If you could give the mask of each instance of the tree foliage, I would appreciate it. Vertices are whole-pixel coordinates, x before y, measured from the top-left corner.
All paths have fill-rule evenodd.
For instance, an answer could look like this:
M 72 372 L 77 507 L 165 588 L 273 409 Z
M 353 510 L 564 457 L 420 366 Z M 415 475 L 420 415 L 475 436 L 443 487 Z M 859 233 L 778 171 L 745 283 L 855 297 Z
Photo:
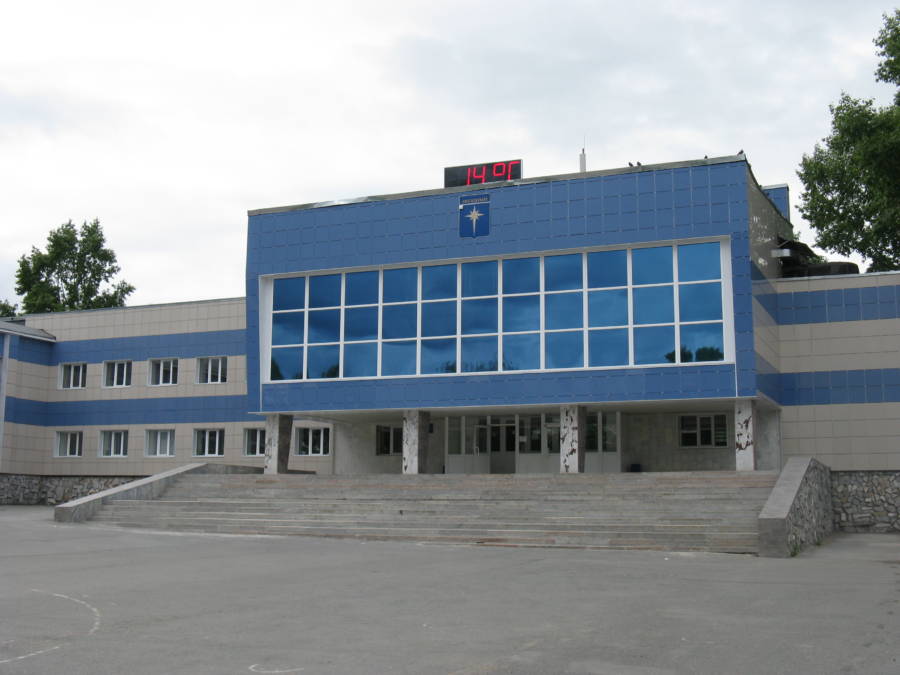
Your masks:
M 0 300 L 0 317 L 14 317 L 17 313 L 17 305 L 13 304 L 5 300 Z
M 128 295 L 134 291 L 134 287 L 122 280 L 112 284 L 111 279 L 120 271 L 115 253 L 105 246 L 105 238 L 99 219 L 89 223 L 85 221 L 79 229 L 70 221 L 51 231 L 48 237 L 46 252 L 33 247 L 29 256 L 23 256 L 19 259 L 16 277 L 16 293 L 24 296 L 22 310 L 27 313 L 89 309 L 123 306 Z
M 816 145 L 812 154 L 803 156 L 798 174 L 806 189 L 801 195 L 800 212 L 817 232 L 816 245 L 845 256 L 855 252 L 871 261 L 870 271 L 900 270 L 900 10 L 895 10 L 893 15 L 884 15 L 884 25 L 874 41 L 882 60 L 875 72 L 877 80 L 897 86 L 892 106 L 876 107 L 872 99 L 857 99 L 843 93 L 838 103 L 829 107 L 832 117 L 831 134 Z

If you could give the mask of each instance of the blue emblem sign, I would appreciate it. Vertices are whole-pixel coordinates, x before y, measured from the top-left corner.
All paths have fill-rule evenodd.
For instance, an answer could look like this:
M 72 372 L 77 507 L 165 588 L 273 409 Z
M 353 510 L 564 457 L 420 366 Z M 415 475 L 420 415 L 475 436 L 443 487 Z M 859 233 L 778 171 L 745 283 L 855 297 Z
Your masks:
M 459 233 L 461 237 L 468 237 L 487 236 L 490 231 L 490 197 L 486 195 L 475 197 L 468 197 L 460 198 L 459 209 Z

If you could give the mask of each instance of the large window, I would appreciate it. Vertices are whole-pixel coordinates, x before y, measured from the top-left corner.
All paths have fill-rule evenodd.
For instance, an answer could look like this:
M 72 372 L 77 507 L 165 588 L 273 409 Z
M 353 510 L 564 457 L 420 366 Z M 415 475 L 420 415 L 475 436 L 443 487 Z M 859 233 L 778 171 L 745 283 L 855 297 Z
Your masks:
M 406 267 L 273 279 L 269 378 L 275 381 L 600 368 L 724 361 L 726 354 L 726 326 L 722 264 L 724 243 L 715 241 Z
M 247 456 L 265 456 L 265 429 L 259 428 L 244 429 L 244 454 Z
M 203 357 L 197 359 L 197 382 L 202 384 L 223 383 L 227 382 L 227 357 L 222 356 L 218 357 Z
M 71 363 L 60 365 L 60 387 L 63 389 L 86 388 L 86 377 L 87 363 Z
M 56 433 L 57 441 L 55 451 L 55 457 L 78 457 L 82 456 L 83 437 L 83 432 L 69 431 L 61 431 Z
M 154 386 L 173 385 L 177 384 L 178 378 L 178 359 L 151 359 L 149 365 L 149 385 Z
M 171 457 L 175 455 L 175 433 L 174 429 L 146 430 L 145 451 L 146 457 Z
M 194 434 L 194 456 L 224 456 L 224 443 L 225 433 L 224 429 L 195 429 Z
M 727 415 L 723 414 L 709 414 L 705 415 L 679 415 L 679 434 L 681 447 L 728 447 Z
M 101 431 L 99 456 L 104 457 L 125 457 L 128 453 L 128 430 L 105 430 Z
M 132 362 L 130 361 L 109 361 L 104 363 L 104 386 L 109 387 L 126 387 L 131 385 L 132 369 Z
M 302 456 L 325 456 L 331 454 L 330 443 L 331 430 L 327 427 L 298 427 L 295 433 L 295 454 Z

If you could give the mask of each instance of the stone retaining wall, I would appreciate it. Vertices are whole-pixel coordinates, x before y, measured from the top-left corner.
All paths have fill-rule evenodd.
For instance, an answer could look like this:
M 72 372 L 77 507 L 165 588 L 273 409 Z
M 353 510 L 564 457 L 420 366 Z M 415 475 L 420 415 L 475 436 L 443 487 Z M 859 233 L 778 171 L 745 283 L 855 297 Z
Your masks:
M 809 544 L 820 544 L 833 530 L 832 482 L 829 468 L 815 459 L 807 457 L 795 457 L 788 460 L 771 494 L 759 517 L 759 555 L 765 557 L 783 557 L 794 556 Z
M 92 494 L 135 480 L 140 477 L 119 477 L 51 476 L 12 474 L 0 474 L 0 505 L 34 505 L 41 504 L 54 505 Z
M 900 471 L 833 471 L 832 478 L 833 510 L 835 527 L 845 532 L 900 532 Z

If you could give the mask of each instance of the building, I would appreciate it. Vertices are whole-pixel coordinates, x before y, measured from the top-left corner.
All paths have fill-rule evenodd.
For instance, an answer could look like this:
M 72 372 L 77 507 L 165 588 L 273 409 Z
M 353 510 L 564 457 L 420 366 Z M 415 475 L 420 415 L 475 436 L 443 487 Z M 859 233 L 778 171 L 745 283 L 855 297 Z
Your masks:
M 0 323 L 0 474 L 143 476 L 199 458 L 262 465 L 268 442 L 270 465 L 328 473 L 419 472 L 519 473 L 778 469 L 794 455 L 813 455 L 835 470 L 900 470 L 900 293 L 897 273 L 784 277 L 803 268 L 802 246 L 791 240 L 787 186 L 759 187 L 744 155 L 553 176 L 252 211 L 249 216 L 245 298 L 33 316 Z

